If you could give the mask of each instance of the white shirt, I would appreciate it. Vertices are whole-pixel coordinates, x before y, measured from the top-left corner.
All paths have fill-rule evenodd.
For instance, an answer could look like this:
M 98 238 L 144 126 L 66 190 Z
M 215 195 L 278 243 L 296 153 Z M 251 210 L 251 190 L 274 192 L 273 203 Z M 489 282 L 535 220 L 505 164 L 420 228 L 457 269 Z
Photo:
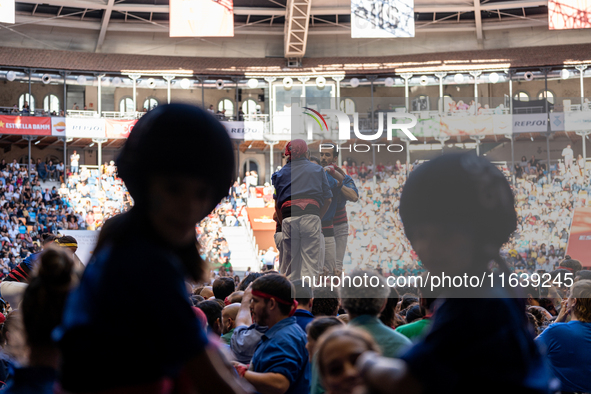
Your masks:
M 71 156 L 71 165 L 76 165 L 77 167 L 80 156 L 79 154 L 74 154 L 72 155 Z
M 564 158 L 567 159 L 572 159 L 574 155 L 574 153 L 572 149 L 570 148 L 564 148 L 562 152 L 562 156 L 566 157 Z

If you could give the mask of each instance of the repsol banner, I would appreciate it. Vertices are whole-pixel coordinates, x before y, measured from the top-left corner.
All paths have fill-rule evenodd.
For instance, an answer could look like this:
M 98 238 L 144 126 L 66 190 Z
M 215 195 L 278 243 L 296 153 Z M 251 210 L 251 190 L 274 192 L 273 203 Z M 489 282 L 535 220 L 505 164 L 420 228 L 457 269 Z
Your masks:
M 66 137 L 83 138 L 105 138 L 105 120 L 100 118 L 66 118 Z
M 226 129 L 231 139 L 244 140 L 263 140 L 264 123 L 260 121 L 233 121 L 231 122 L 225 121 L 220 122 L 223 124 Z
M 514 134 L 522 133 L 541 132 L 546 132 L 548 128 L 547 120 L 548 116 L 546 113 L 541 113 L 537 114 L 514 114 L 512 118 L 512 130 Z

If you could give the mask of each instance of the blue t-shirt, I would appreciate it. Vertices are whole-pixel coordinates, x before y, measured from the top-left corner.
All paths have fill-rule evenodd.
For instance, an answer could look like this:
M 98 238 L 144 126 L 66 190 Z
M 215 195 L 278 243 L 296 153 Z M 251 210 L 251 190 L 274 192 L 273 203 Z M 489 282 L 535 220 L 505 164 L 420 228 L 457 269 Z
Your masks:
M 322 218 L 322 222 L 328 222 L 332 221 L 335 215 L 337 208 L 338 202 L 338 198 L 332 198 L 331 204 L 325 214 Z M 326 174 L 330 190 L 333 196 L 337 196 L 340 195 L 340 191 L 342 186 L 343 185 L 339 186 L 339 182 L 329 174 Z
M 310 312 L 306 310 L 302 309 L 297 309 L 294 314 L 297 323 L 302 329 L 306 334 L 306 329 L 308 324 L 314 319 L 314 315 Z
M 560 381 L 562 385 L 562 391 L 573 392 L 591 392 L 591 323 L 586 323 L 578 321 L 571 321 L 567 323 L 558 323 L 550 325 L 536 340 L 546 352 L 547 359 L 549 360 L 551 369 L 554 374 Z
M 71 293 L 66 303 L 61 326 L 55 329 L 53 335 L 62 353 L 61 383 L 65 391 L 84 392 L 150 383 L 166 377 L 174 379 L 188 360 L 204 351 L 207 339 L 192 308 L 185 285 L 185 272 L 180 260 L 168 250 L 159 246 L 159 243 L 138 237 L 128 240 L 124 245 L 106 246 L 93 256 L 84 273 L 79 286 Z M 146 298 L 146 291 L 150 288 L 158 291 Z M 155 334 L 164 341 L 159 344 Z
M 13 377 L 2 391 L 3 394 L 55 394 L 54 387 L 56 382 L 57 374 L 53 368 L 47 367 L 29 367 L 25 368 L 20 368 L 16 369 Z
M 279 322 L 272 327 L 262 336 L 261 341 L 253 356 L 251 365 L 253 372 L 266 373 L 272 372 L 280 374 L 286 377 L 291 385 L 285 394 L 309 394 L 311 374 L 309 364 L 309 358 L 306 346 L 306 335 L 297 323 L 296 318 L 292 316 L 284 319 Z
M 295 198 L 308 198 L 316 200 L 322 208 L 326 199 L 334 197 L 331 193 L 326 174 L 322 167 L 304 158 L 299 158 L 289 162 L 283 167 L 272 175 L 272 182 L 275 189 L 275 198 L 279 207 L 281 207 L 285 201 Z
M 425 338 L 406 352 L 401 358 L 406 361 L 411 374 L 423 384 L 425 393 L 463 393 L 484 391 L 492 393 L 514 392 L 545 393 L 549 392 L 549 372 L 545 366 L 528 326 L 521 300 L 513 299 L 492 298 L 484 299 L 449 298 L 444 301 L 434 314 L 432 328 Z
M 357 195 L 358 196 L 359 196 L 359 192 L 356 186 L 354 181 L 349 175 L 345 175 L 342 185 L 354 190 Z M 338 194 L 337 208 L 339 209 L 342 208 L 346 205 L 347 201 L 342 192 Z
M 27 258 L 24 259 L 22 263 L 25 265 L 32 271 L 36 262 L 37 257 L 41 254 L 40 253 L 30 254 Z

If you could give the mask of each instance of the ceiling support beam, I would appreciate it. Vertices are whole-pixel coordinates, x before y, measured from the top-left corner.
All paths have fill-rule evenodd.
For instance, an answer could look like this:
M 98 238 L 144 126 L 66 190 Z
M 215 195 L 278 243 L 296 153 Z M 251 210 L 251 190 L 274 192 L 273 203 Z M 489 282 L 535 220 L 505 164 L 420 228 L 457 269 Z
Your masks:
M 306 50 L 312 0 L 288 0 L 286 10 L 287 11 L 285 25 L 284 48 L 284 56 L 288 59 L 300 59 L 304 57 Z
M 475 18 L 476 32 L 477 40 L 482 42 L 483 38 L 482 22 L 480 4 L 480 0 L 474 0 L 474 12 Z
M 107 27 L 109 23 L 114 4 L 114 0 L 108 0 L 107 7 L 104 11 L 101 24 L 101 27 L 97 41 L 95 52 L 99 52 L 103 44 L 105 36 L 107 31 Z
M 169 5 L 139 4 L 119 3 L 113 6 L 109 7 L 109 3 L 100 3 L 84 0 L 36 0 L 17 0 L 18 3 L 37 4 L 43 4 L 93 10 L 105 10 L 111 7 L 113 11 L 124 12 L 140 12 L 169 13 Z M 485 3 L 480 5 L 481 11 L 491 11 L 547 6 L 548 0 L 509 0 L 507 1 Z M 414 8 L 415 13 L 446 13 L 469 12 L 474 11 L 474 6 L 470 4 L 416 4 Z M 272 16 L 278 17 L 286 15 L 286 8 L 256 7 L 234 7 L 234 15 L 243 15 Z M 320 6 L 311 8 L 310 15 L 350 15 L 351 10 L 351 6 L 338 6 L 334 7 Z

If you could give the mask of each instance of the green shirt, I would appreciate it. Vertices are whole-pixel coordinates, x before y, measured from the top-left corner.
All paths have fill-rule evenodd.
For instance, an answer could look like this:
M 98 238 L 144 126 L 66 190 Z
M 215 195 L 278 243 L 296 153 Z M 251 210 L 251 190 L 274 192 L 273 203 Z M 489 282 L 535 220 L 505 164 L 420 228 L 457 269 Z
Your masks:
M 311 389 L 310 394 L 324 394 L 326 391 L 322 385 L 320 378 L 319 371 L 316 354 L 315 354 L 312 361 L 311 368 Z
M 415 321 L 411 323 L 400 326 L 396 328 L 396 332 L 398 332 L 402 334 L 411 340 L 417 339 L 423 336 L 430 329 L 431 325 L 431 319 L 420 319 L 422 320 Z
M 234 329 L 231 330 L 225 334 L 224 333 L 221 337 L 221 341 L 226 344 L 229 345 L 230 345 L 232 336 L 234 331 Z
M 401 354 L 403 350 L 410 346 L 411 342 L 408 338 L 382 323 L 377 316 L 362 315 L 351 320 L 349 324 L 354 327 L 358 327 L 365 330 L 371 335 L 382 351 L 383 356 L 391 358 L 396 358 Z

